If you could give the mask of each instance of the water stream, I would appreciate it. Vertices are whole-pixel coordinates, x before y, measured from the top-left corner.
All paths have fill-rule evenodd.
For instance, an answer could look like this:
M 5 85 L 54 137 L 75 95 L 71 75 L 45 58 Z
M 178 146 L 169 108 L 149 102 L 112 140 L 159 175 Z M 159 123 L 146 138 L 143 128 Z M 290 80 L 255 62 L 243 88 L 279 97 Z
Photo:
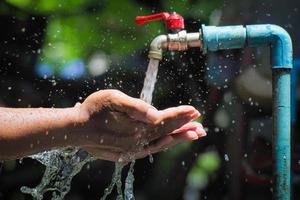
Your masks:
M 46 168 L 40 184 L 34 188 L 31 188 L 24 186 L 20 188 L 23 193 L 30 194 L 35 200 L 42 200 L 45 193 L 50 191 L 52 194 L 52 200 L 63 200 L 65 196 L 69 191 L 71 187 L 71 182 L 74 176 L 79 173 L 84 165 L 89 162 L 95 160 L 92 156 L 85 151 L 74 147 L 48 151 L 36 154 L 28 157 L 35 159 L 44 165 Z M 115 186 L 117 187 L 117 200 L 135 200 L 133 188 L 134 178 L 133 174 L 135 161 L 132 159 L 125 182 L 124 195 L 122 191 L 122 171 L 125 165 L 121 162 L 115 162 L 115 168 L 110 185 L 104 190 L 104 194 L 101 200 L 105 200 L 108 195 L 112 192 Z M 152 98 L 158 70 L 159 60 L 150 59 L 147 70 L 142 91 L 141 92 L 140 98 L 151 105 Z M 127 158 L 132 158 L 131 154 L 123 155 Z M 153 158 L 150 154 L 149 161 L 153 163 Z M 147 142 L 142 142 L 140 147 L 142 148 Z
M 154 59 L 150 59 L 146 73 L 145 79 L 144 80 L 144 84 L 141 93 L 140 98 L 146 102 L 150 104 L 151 104 L 152 100 L 152 96 L 154 89 L 156 81 L 157 74 L 158 70 L 159 60 Z
M 150 59 L 146 73 L 146 76 L 145 76 L 143 88 L 140 95 L 140 98 L 146 102 L 150 104 L 151 104 L 152 100 L 152 97 L 157 77 L 158 68 L 159 62 L 159 60 L 151 59 Z M 117 185 L 117 191 L 118 193 L 117 200 L 123 200 L 123 196 L 122 193 L 118 187 L 118 182 L 121 182 L 121 176 L 117 176 L 122 173 L 122 170 L 124 166 L 120 167 L 116 167 L 120 165 L 117 161 L 114 173 L 112 179 L 112 181 L 109 187 L 105 189 L 105 191 L 104 195 L 101 199 L 101 200 L 105 200 L 108 194 L 112 192 L 112 188 L 116 185 Z M 124 192 L 125 196 L 125 200 L 134 200 L 134 193 L 133 189 L 134 177 L 133 173 L 134 171 L 135 160 L 132 160 L 131 164 L 130 162 L 130 166 L 125 182 L 125 187 Z M 144 145 L 147 145 L 147 141 L 143 141 L 139 144 L 142 145 L 136 148 L 143 148 Z M 124 157 L 129 158 L 133 157 L 130 152 L 128 155 L 124 155 Z M 151 154 L 149 154 L 149 159 L 151 163 L 153 162 L 153 158 Z M 109 190 L 109 193 L 106 193 L 107 190 Z

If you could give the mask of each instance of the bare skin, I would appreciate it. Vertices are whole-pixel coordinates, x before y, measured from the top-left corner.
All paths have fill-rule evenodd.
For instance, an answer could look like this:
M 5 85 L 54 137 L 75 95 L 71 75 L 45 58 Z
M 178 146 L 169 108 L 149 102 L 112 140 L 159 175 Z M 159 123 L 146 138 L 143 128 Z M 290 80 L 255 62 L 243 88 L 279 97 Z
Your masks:
M 92 94 L 82 103 L 70 108 L 0 108 L 0 160 L 19 158 L 42 151 L 60 147 L 73 146 L 81 147 L 100 159 L 114 161 L 136 159 L 145 157 L 150 153 L 154 153 L 158 152 L 183 141 L 194 140 L 206 135 L 205 131 L 200 123 L 192 122 L 192 120 L 199 117 L 200 113 L 192 106 L 180 106 L 158 111 L 150 105 L 139 99 L 133 98 L 117 90 L 103 90 Z

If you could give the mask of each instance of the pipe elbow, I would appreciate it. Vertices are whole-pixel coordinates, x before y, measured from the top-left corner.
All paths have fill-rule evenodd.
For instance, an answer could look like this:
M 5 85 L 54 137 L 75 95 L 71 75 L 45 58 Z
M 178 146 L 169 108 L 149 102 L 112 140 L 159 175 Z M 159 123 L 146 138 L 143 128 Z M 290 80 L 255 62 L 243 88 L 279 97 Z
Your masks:
M 282 46 L 283 45 L 286 45 L 288 47 L 292 47 L 292 42 L 291 38 L 289 34 L 285 29 L 280 26 L 276 25 L 267 25 L 267 27 L 268 27 L 270 31 L 274 41 L 272 42 L 280 42 Z
M 150 46 L 150 50 L 148 56 L 151 60 L 151 58 L 153 59 L 162 60 L 162 52 L 163 44 L 167 43 L 168 39 L 167 35 L 160 35 L 156 37 L 155 37 L 151 43 Z
M 273 58 L 272 62 L 276 64 L 272 67 L 275 68 L 292 68 L 292 53 L 293 55 L 292 41 L 290 36 L 288 32 L 283 28 L 277 25 L 270 25 L 269 24 L 272 37 L 272 43 L 271 43 L 273 50 L 272 50 L 275 55 L 277 55 L 277 57 Z
M 246 26 L 247 34 L 247 42 L 249 47 L 255 47 L 271 45 L 272 54 L 274 54 L 272 61 L 273 68 L 292 68 L 292 41 L 290 36 L 288 32 L 280 26 L 271 24 L 266 24 L 268 25 L 250 25 Z

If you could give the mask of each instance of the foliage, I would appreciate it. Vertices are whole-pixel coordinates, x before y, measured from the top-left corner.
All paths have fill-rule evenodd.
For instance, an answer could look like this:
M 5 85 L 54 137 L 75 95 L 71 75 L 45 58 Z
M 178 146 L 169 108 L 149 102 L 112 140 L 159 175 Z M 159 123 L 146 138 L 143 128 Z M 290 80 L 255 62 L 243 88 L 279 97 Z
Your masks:
M 160 23 L 155 23 L 141 27 L 136 27 L 134 20 L 136 15 L 145 15 L 150 13 L 150 10 L 139 8 L 138 4 L 131 1 L 122 1 L 122 7 L 118 1 L 105 1 L 100 5 L 95 4 L 93 0 L 75 0 L 66 2 L 57 0 L 53 1 L 40 0 L 36 1 L 30 0 L 23 1 L 15 0 L 6 0 L 10 3 L 26 11 L 41 15 L 46 15 L 48 18 L 48 25 L 46 38 L 41 58 L 41 62 L 49 64 L 58 68 L 73 60 L 78 59 L 87 60 L 92 53 L 101 50 L 108 54 L 126 55 L 133 52 L 137 49 L 147 46 L 150 40 L 159 33 L 160 28 L 162 27 Z M 86 9 L 91 7 L 99 9 Z
M 189 185 L 195 188 L 201 189 L 205 187 L 207 185 L 209 177 L 217 170 L 218 170 L 221 164 L 221 161 L 216 151 L 209 151 L 199 155 L 191 170 L 189 172 L 187 180 L 188 184 Z
M 43 15 L 48 17 L 48 24 L 47 33 L 40 62 L 52 65 L 56 70 L 72 61 L 80 59 L 87 61 L 92 54 L 99 50 L 103 51 L 107 54 L 115 54 L 120 56 L 132 53 L 138 49 L 147 48 L 152 38 L 164 31 L 161 22 L 156 22 L 138 28 L 134 23 L 135 16 L 140 15 L 146 15 L 151 13 L 151 10 L 144 7 L 140 7 L 136 2 L 128 0 L 123 2 L 105 0 L 101 1 L 95 0 L 71 0 L 67 1 L 57 0 L 6 0 L 6 2 L 20 9 L 26 13 L 37 15 Z M 219 0 L 206 2 L 202 1 L 181 1 L 167 0 L 162 2 L 165 11 L 175 11 L 183 15 L 197 18 L 202 17 L 207 18 L 212 10 L 219 6 Z

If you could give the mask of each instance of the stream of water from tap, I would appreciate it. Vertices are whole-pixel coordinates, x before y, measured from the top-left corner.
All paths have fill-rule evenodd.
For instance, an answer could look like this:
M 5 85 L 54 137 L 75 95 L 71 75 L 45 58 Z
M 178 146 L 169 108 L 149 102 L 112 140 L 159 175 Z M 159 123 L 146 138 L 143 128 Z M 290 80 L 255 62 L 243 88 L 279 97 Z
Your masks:
M 42 200 L 45 193 L 50 191 L 52 194 L 52 200 L 63 200 L 65 196 L 69 191 L 71 187 L 71 182 L 74 176 L 79 173 L 84 165 L 89 162 L 95 160 L 93 157 L 84 150 L 71 147 L 73 148 L 66 148 L 48 151 L 36 154 L 30 157 L 37 160 L 44 165 L 46 168 L 40 184 L 34 188 L 30 188 L 25 186 L 21 187 L 21 192 L 29 194 L 36 200 Z M 105 200 L 108 195 L 112 192 L 115 184 L 117 188 L 117 200 L 134 200 L 134 193 L 133 189 L 134 177 L 133 173 L 134 169 L 135 160 L 132 159 L 125 182 L 124 197 L 123 197 L 121 176 L 124 165 L 122 162 L 115 162 L 115 169 L 113 174 L 111 183 L 108 188 L 105 189 L 104 194 L 101 200 Z M 147 70 L 142 91 L 141 92 L 140 98 L 151 105 L 152 100 L 152 96 L 154 89 L 158 70 L 159 60 L 150 59 Z M 142 142 L 140 148 L 147 144 L 146 142 Z M 150 154 L 150 162 L 153 162 L 153 158 Z M 132 155 L 124 155 L 127 157 L 132 158 Z
M 157 77 L 159 62 L 159 60 L 151 59 L 150 59 L 146 73 L 146 76 L 145 76 L 143 88 L 140 95 L 140 99 L 141 99 L 150 104 L 151 104 L 152 100 L 153 92 L 154 90 Z M 134 200 L 134 190 L 133 186 L 134 180 L 134 176 L 133 174 L 134 170 L 135 160 L 132 160 L 132 161 L 129 168 L 125 182 L 125 186 L 124 193 L 125 200 Z M 112 187 L 119 181 L 121 181 L 121 176 L 117 177 L 118 175 L 122 173 L 122 170 L 124 166 L 120 167 L 115 167 L 115 172 L 114 170 L 112 181 L 110 185 L 107 189 Z M 118 194 L 117 199 L 118 200 L 123 200 L 123 197 L 120 191 L 117 189 Z M 147 145 L 147 141 L 143 142 L 141 142 L 141 146 L 136 148 L 143 148 L 143 145 Z M 104 192 L 104 196 L 100 200 L 105 200 L 108 194 Z M 149 154 L 149 158 L 150 162 L 153 162 L 153 158 L 151 154 Z M 125 155 L 126 159 L 128 157 L 130 158 L 134 156 L 130 154 L 129 155 Z M 114 165 L 119 166 L 118 162 Z M 111 189 L 110 192 L 112 191 Z

